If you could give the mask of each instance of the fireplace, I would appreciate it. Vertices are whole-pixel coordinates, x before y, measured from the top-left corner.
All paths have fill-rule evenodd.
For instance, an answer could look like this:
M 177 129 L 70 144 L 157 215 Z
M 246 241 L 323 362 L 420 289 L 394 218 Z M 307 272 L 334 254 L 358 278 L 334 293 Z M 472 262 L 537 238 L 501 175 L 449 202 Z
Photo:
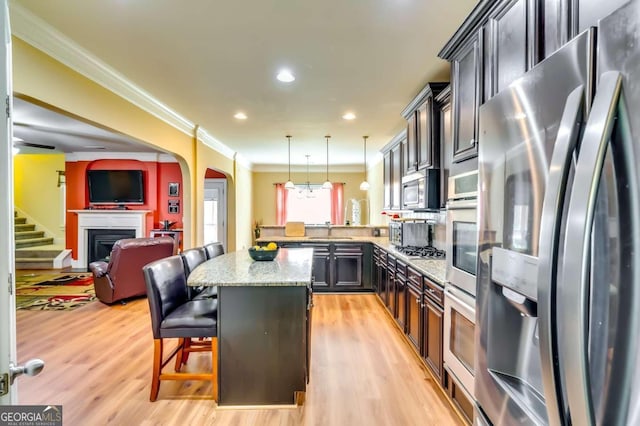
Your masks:
M 74 268 L 87 268 L 89 263 L 95 259 L 89 258 L 89 252 L 95 243 L 89 241 L 89 231 L 106 231 L 101 236 L 108 234 L 115 234 L 122 235 L 123 230 L 128 234 L 124 237 L 116 238 L 103 243 L 99 253 L 95 255 L 99 259 L 103 258 L 109 255 L 112 245 L 118 239 L 130 237 L 140 238 L 147 236 L 146 227 L 146 215 L 152 212 L 149 210 L 70 210 L 70 212 L 76 213 L 78 217 L 78 230 L 77 259 L 72 264 Z
M 136 238 L 136 233 L 135 229 L 87 229 L 87 235 L 88 245 L 87 262 L 90 263 L 99 260 L 103 260 L 110 255 L 113 246 L 118 240 L 128 238 Z

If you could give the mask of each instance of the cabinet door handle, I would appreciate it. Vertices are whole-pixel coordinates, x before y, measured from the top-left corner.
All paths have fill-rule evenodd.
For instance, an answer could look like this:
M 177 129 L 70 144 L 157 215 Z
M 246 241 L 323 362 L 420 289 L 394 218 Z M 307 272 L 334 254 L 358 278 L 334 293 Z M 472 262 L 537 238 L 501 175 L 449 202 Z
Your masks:
M 475 146 L 476 142 L 476 140 L 475 139 L 471 139 L 470 142 L 470 146 L 473 147 Z
M 416 298 L 416 302 L 419 306 L 420 304 L 420 298 Z

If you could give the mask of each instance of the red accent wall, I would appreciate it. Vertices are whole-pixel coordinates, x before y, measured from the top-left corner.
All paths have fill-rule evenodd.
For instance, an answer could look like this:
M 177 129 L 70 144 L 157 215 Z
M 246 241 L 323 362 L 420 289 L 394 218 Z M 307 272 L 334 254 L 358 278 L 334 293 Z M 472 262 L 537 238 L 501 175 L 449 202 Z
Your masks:
M 226 179 L 226 175 L 225 175 L 222 173 L 212 169 L 207 168 L 205 175 L 205 179 L 212 178 L 221 178 Z
M 177 222 L 174 228 L 182 228 L 183 195 L 182 175 L 179 163 L 168 163 L 148 162 L 130 159 L 132 160 L 104 160 L 67 162 L 65 168 L 67 210 L 79 210 L 89 207 L 88 187 L 86 177 L 86 170 L 143 170 L 145 204 L 139 205 L 127 205 L 130 210 L 151 210 L 146 219 L 147 237 L 151 229 L 160 227 L 160 221 L 164 219 Z M 72 257 L 77 259 L 77 236 L 78 216 L 74 213 L 67 212 L 66 221 L 66 247 L 73 250 Z M 180 188 L 179 197 L 168 197 L 169 182 L 177 182 Z M 178 214 L 168 214 L 168 203 L 169 199 L 179 201 L 180 210 Z

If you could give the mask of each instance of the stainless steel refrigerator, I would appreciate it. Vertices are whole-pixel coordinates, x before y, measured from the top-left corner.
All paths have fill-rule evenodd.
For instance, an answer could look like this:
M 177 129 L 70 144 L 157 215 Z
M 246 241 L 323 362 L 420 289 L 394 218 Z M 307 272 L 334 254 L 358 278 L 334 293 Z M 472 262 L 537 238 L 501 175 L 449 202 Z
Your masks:
M 499 425 L 551 424 L 556 425 L 611 425 L 640 424 L 640 136 L 640 1 L 632 1 L 566 45 L 480 107 L 478 227 L 479 235 L 476 312 L 476 358 L 475 395 L 478 405 L 477 421 Z

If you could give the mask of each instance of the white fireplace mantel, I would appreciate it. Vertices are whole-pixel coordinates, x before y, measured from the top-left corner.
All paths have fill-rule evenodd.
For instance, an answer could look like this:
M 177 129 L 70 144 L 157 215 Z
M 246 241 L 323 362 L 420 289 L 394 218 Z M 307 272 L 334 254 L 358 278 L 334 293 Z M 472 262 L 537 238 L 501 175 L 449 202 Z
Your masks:
M 97 209 L 95 210 L 68 210 L 78 215 L 78 235 L 77 254 L 78 258 L 74 266 L 78 268 L 87 268 L 88 238 L 88 229 L 130 229 L 135 230 L 136 239 L 146 236 L 146 216 L 151 210 L 103 210 Z

